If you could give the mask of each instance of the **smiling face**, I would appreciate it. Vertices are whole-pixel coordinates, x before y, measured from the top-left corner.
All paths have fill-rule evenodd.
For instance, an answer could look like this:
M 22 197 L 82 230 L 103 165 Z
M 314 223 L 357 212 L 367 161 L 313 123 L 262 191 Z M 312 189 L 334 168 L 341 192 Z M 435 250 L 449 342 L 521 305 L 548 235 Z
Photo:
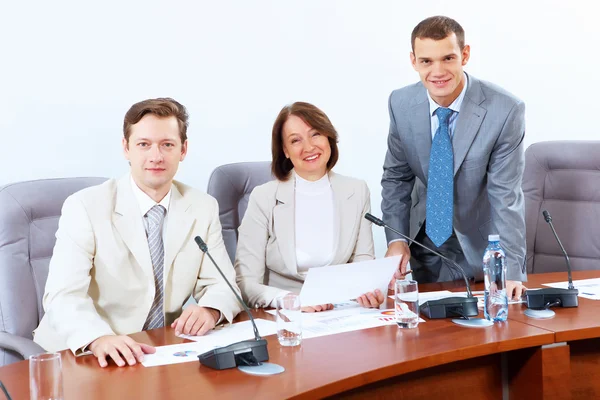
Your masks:
M 311 181 L 315 181 L 323 177 L 327 172 L 327 164 L 331 155 L 331 149 L 328 138 L 310 126 L 302 119 L 295 115 L 290 115 L 283 126 L 282 133 L 283 150 L 286 157 L 290 159 L 294 167 L 295 172 L 304 179 Z
M 414 52 L 411 53 L 411 62 L 415 70 L 419 73 L 421 81 L 434 101 L 442 107 L 448 107 L 460 94 L 465 84 L 463 68 L 468 62 L 470 55 L 470 47 L 467 45 L 461 50 L 455 34 L 452 33 L 442 40 L 436 40 L 428 38 L 416 38 L 414 42 Z
M 158 203 L 168 193 L 179 164 L 185 158 L 187 151 L 187 141 L 182 143 L 177 119 L 173 116 L 169 117 L 159 117 L 153 114 L 147 114 L 131 127 L 131 132 L 128 140 L 124 138 L 122 143 L 125 157 L 130 162 L 132 178 L 139 188 Z

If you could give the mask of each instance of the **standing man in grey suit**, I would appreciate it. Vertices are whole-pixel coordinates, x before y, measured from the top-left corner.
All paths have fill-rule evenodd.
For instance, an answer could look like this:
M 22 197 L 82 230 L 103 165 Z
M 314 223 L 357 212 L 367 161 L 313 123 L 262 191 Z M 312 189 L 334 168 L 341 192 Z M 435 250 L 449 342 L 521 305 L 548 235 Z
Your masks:
M 382 180 L 382 208 L 384 220 L 391 226 L 458 262 L 470 277 L 483 278 L 482 257 L 487 245 L 488 234 L 499 234 L 507 257 L 507 296 L 518 299 L 524 290 L 526 245 L 525 240 L 524 204 L 521 182 L 524 166 L 523 138 L 525 130 L 523 102 L 499 87 L 466 74 L 463 70 L 470 58 L 470 47 L 465 45 L 464 30 L 455 20 L 441 16 L 424 19 L 413 29 L 411 60 L 414 69 L 419 73 L 421 82 L 393 91 L 389 99 L 390 130 Z M 406 265 L 410 259 L 414 278 L 422 283 L 461 279 L 448 266 L 446 261 L 417 246 L 412 246 L 395 234 L 387 231 L 388 248 L 386 256 L 403 255 L 397 278 L 407 274 Z

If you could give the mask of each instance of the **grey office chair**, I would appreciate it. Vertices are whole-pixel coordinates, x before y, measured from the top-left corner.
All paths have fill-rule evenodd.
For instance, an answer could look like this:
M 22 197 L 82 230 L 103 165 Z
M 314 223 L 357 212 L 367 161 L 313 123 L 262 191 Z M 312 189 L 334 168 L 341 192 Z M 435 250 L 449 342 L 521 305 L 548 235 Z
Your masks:
M 62 179 L 48 179 L 15 183 L 0 187 L 0 366 L 28 358 L 29 355 L 45 351 L 32 341 L 32 332 L 38 325 L 44 313 L 42 303 L 49 263 L 55 242 L 55 236 L 63 202 L 69 195 L 86 187 L 102 183 L 106 178 L 66 178 Z
M 551 216 L 558 235 L 569 256 L 573 270 L 583 270 L 600 269 L 600 141 L 553 141 L 533 144 L 527 150 L 525 154 L 526 163 L 522 186 L 525 197 L 525 203 L 527 246 L 527 272 L 532 273 L 566 271 L 566 261 L 542 213 L 546 209 Z
M 211 174 L 208 185 L 207 193 L 216 198 L 219 204 L 219 213 L 222 229 L 223 237 L 228 254 L 233 262 L 235 258 L 238 234 L 237 230 L 244 216 L 248 203 L 250 194 L 255 187 L 274 179 L 271 173 L 271 162 L 243 162 L 239 163 L 228 164 L 217 167 Z

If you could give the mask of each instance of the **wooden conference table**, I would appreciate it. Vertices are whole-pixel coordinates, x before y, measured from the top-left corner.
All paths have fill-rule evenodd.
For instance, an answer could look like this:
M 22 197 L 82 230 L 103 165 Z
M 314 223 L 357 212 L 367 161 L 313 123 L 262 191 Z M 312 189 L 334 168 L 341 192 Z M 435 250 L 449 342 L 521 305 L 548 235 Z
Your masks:
M 449 320 L 428 320 L 412 330 L 401 330 L 394 325 L 304 340 L 301 346 L 294 348 L 281 348 L 275 336 L 268 336 L 270 361 L 284 366 L 287 370 L 283 374 L 267 377 L 258 377 L 245 374 L 235 369 L 215 371 L 194 362 L 166 366 L 146 368 L 140 365 L 118 368 L 114 364 L 102 370 L 93 356 L 75 358 L 68 352 L 62 352 L 65 399 L 157 399 L 212 398 L 309 399 L 333 396 L 337 398 L 358 398 L 435 399 L 437 395 L 447 399 L 501 399 L 509 393 L 511 399 L 600 399 L 600 302 L 580 298 L 580 307 L 575 309 L 556 309 L 556 316 L 550 320 L 532 320 L 523 315 L 524 305 L 511 305 L 508 322 L 481 329 L 460 327 Z M 15 400 L 29 398 L 27 360 L 0 368 L 0 378 Z M 157 346 L 184 342 L 169 327 L 130 335 L 136 340 Z M 537 287 L 542 283 L 566 280 L 566 273 L 530 275 L 528 287 Z M 422 285 L 420 290 L 465 290 L 455 283 Z M 600 277 L 600 271 L 574 272 L 574 279 Z M 259 310 L 254 315 L 259 318 L 272 319 L 271 315 Z

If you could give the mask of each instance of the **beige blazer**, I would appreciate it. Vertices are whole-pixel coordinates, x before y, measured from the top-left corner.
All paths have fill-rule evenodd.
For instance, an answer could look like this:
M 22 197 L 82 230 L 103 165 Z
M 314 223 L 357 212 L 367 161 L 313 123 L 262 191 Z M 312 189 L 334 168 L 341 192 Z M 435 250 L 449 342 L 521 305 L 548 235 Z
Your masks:
M 43 300 L 45 314 L 34 334 L 34 340 L 49 352 L 69 348 L 74 352 L 101 336 L 112 334 L 122 335 L 141 331 L 148 315 L 155 295 L 154 275 L 147 240 L 139 207 L 131 186 L 130 176 L 117 180 L 112 179 L 100 185 L 85 189 L 70 196 L 64 203 Z M 212 256 L 232 283 L 236 277 L 223 243 L 216 199 L 180 183 L 173 182 L 164 240 L 165 254 L 164 264 L 165 290 L 164 302 L 165 324 L 169 324 L 180 315 L 184 303 L 192 294 L 200 306 L 215 308 L 230 322 L 241 310 L 233 294 L 211 262 L 197 247 L 194 238 L 197 234 L 204 239 Z
M 286 291 L 299 292 L 305 278 L 297 272 L 295 238 L 294 178 L 287 181 L 272 181 L 255 188 L 250 197 L 247 210 L 239 230 L 239 235 L 235 263 L 238 284 L 245 300 L 251 307 L 262 307 L 274 305 L 273 300 Z M 337 248 L 331 265 L 335 265 L 374 259 L 374 247 L 370 222 L 363 218 L 365 213 L 370 212 L 370 193 L 365 181 L 347 177 L 330 172 L 329 177 L 334 197 L 334 206 L 338 233 Z

